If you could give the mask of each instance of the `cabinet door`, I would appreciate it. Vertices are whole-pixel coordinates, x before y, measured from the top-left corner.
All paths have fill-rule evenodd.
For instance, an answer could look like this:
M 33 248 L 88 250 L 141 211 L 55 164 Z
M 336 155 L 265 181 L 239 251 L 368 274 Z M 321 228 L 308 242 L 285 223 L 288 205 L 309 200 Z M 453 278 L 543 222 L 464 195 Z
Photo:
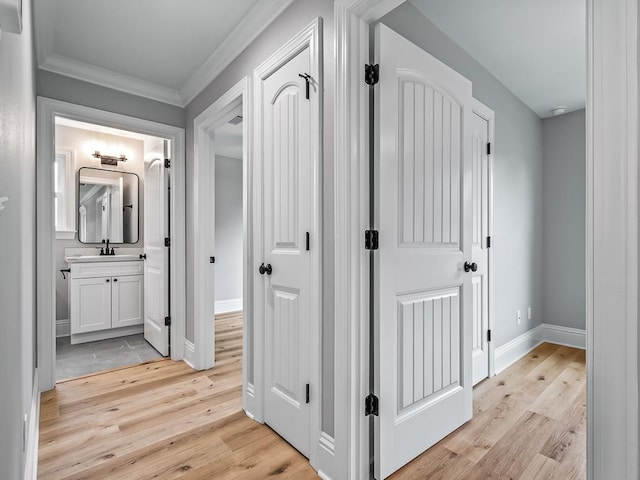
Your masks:
M 111 277 L 100 277 L 98 278 L 85 278 L 72 280 L 71 285 L 71 333 L 75 334 L 89 332 L 111 328 Z
M 115 328 L 135 325 L 139 325 L 143 323 L 143 296 L 144 292 L 143 285 L 143 275 L 137 275 L 133 276 L 112 277 L 112 318 L 111 327 Z

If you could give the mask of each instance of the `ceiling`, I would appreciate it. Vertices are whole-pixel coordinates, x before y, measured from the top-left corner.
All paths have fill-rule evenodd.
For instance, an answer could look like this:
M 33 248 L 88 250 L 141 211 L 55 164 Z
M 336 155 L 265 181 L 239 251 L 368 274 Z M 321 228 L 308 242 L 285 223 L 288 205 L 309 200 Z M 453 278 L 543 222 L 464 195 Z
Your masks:
M 488 70 L 524 103 L 542 118 L 552 116 L 551 109 L 560 106 L 566 106 L 568 112 L 584 108 L 586 95 L 586 1 L 579 0 L 410 0 L 423 14 Z
M 36 46 L 39 68 L 178 106 L 185 106 L 201 91 L 294 0 L 81 0 L 35 0 Z

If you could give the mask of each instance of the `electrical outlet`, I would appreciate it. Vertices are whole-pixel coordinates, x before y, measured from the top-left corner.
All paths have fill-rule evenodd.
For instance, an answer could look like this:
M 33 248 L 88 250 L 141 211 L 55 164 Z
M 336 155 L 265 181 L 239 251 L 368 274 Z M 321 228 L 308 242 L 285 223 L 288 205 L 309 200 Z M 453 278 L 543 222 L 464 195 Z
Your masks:
M 528 307 L 527 316 L 528 320 L 531 320 L 532 318 L 532 307 Z
M 517 321 L 517 325 L 520 325 L 521 323 L 521 311 L 519 310 L 518 309 L 516 313 Z

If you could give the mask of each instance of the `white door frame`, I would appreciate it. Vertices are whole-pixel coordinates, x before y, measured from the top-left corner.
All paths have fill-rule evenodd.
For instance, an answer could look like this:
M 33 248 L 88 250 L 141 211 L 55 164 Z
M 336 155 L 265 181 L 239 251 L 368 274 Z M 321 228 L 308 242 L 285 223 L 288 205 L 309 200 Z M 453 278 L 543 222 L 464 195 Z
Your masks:
M 488 125 L 488 143 L 492 146 L 488 158 L 488 214 L 489 218 L 488 225 L 488 236 L 491 237 L 492 244 L 488 251 L 488 328 L 492 333 L 492 341 L 488 342 L 489 365 L 488 368 L 489 376 L 495 375 L 495 343 L 493 339 L 496 332 L 494 315 L 495 311 L 494 296 L 494 239 L 494 157 L 496 145 L 495 144 L 495 115 L 494 111 L 473 97 L 473 105 L 472 109 L 473 113 L 486 120 Z
M 603 478 L 638 478 L 638 328 L 638 186 L 638 8 L 635 0 L 585 0 L 587 5 L 588 40 L 587 145 L 587 371 L 588 390 L 587 470 L 589 480 Z M 364 399 L 368 391 L 369 361 L 369 281 L 368 256 L 363 247 L 363 231 L 369 227 L 369 204 L 368 89 L 363 82 L 363 66 L 369 62 L 369 23 L 379 19 L 406 0 L 336 0 L 334 6 L 335 46 L 336 50 L 335 121 L 335 404 L 335 457 L 327 474 L 332 478 L 364 479 L 368 477 L 368 422 L 364 416 Z
M 37 228 L 36 250 L 37 328 L 39 385 L 42 391 L 51 390 L 55 384 L 56 339 L 55 330 L 55 283 L 54 246 L 55 240 L 53 202 L 53 160 L 55 156 L 55 117 L 57 116 L 163 138 L 171 140 L 171 221 L 170 233 L 171 241 L 170 282 L 172 327 L 171 332 L 172 360 L 181 360 L 183 355 L 186 313 L 185 258 L 185 132 L 181 128 L 42 97 L 37 97 L 37 170 L 36 174 L 37 200 L 36 224 Z
M 253 193 L 253 161 L 251 135 L 253 124 L 252 113 L 251 80 L 247 75 L 194 119 L 194 158 L 193 183 L 194 267 L 193 274 L 194 296 L 194 341 L 185 340 L 185 360 L 199 371 L 215 366 L 215 327 L 213 316 L 215 309 L 214 282 L 215 264 L 209 264 L 209 257 L 215 256 L 215 226 L 212 221 L 211 213 L 215 207 L 215 167 L 213 163 L 215 155 L 215 129 L 227 122 L 238 108 L 242 107 L 243 127 L 243 286 L 243 406 L 248 416 L 262 422 L 262 403 L 261 390 L 254 384 L 259 380 L 254 374 L 257 356 L 249 354 L 259 345 L 255 342 L 254 309 L 254 280 L 255 272 L 253 266 L 254 250 Z
M 309 141 L 312 153 L 310 160 L 313 174 L 312 187 L 312 229 L 315 234 L 317 247 L 310 250 L 312 276 L 309 287 L 310 299 L 310 337 L 309 360 L 311 393 L 310 412 L 310 444 L 309 459 L 312 466 L 320 471 L 323 467 L 319 454 L 321 449 L 333 448 L 331 443 L 321 432 L 321 415 L 322 399 L 321 366 L 322 338 L 321 330 L 322 310 L 322 180 L 323 136 L 322 131 L 323 109 L 322 28 L 322 19 L 318 17 L 305 28 L 282 46 L 254 70 L 255 104 L 254 108 L 255 120 L 254 136 L 255 168 L 254 172 L 256 180 L 254 187 L 257 202 L 261 202 L 263 197 L 262 179 L 263 175 L 263 168 L 262 81 L 306 48 L 309 50 L 311 69 L 308 73 L 311 77 L 314 94 L 310 109 L 311 133 Z M 264 315 L 256 316 L 256 340 L 255 345 L 256 371 L 256 386 L 264 397 L 264 343 L 266 338 L 264 332 Z M 256 245 L 256 262 L 260 261 L 265 250 L 262 217 L 256 223 L 256 231 L 254 235 L 260 245 Z M 264 288 L 255 287 L 256 312 L 264 311 L 266 303 Z M 256 205 L 256 212 L 261 211 L 261 205 Z M 264 278 L 257 277 L 261 285 Z M 257 264 L 252 271 L 257 272 Z

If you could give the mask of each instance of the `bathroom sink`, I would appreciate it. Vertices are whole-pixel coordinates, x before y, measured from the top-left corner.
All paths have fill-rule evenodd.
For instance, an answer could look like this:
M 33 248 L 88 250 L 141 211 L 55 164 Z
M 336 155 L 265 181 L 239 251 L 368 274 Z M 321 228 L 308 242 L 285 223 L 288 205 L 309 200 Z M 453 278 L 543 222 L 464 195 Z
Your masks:
M 139 261 L 140 259 L 139 254 L 127 254 L 105 255 L 81 255 L 69 255 L 65 257 L 65 261 L 69 263 L 82 263 L 105 262 Z

